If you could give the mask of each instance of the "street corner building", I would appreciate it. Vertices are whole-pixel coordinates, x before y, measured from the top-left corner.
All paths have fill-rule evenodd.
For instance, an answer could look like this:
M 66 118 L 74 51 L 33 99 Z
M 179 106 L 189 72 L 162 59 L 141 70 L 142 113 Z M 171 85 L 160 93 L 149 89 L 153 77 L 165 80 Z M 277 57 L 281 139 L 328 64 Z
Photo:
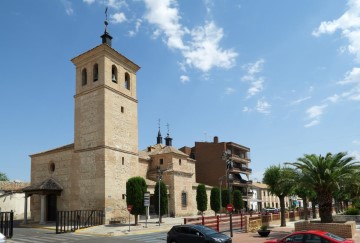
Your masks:
M 159 129 L 155 144 L 139 151 L 138 146 L 138 108 L 136 74 L 140 67 L 135 63 L 112 48 L 111 43 L 112 38 L 108 32 L 106 25 L 101 44 L 77 56 L 71 60 L 76 67 L 76 78 L 74 130 L 74 143 L 46 151 L 30 155 L 31 159 L 31 185 L 23 189 L 26 198 L 30 197 L 32 220 L 42 223 L 56 220 L 56 211 L 95 210 L 102 210 L 105 224 L 128 215 L 126 200 L 126 183 L 130 177 L 139 176 L 145 178 L 150 194 L 150 213 L 154 211 L 154 189 L 158 176 L 162 173 L 162 179 L 168 189 L 168 215 L 177 217 L 197 214 L 196 197 L 196 189 L 199 183 L 206 184 L 207 193 L 209 198 L 212 186 L 218 185 L 218 178 L 225 174 L 225 161 L 221 160 L 221 155 L 225 150 L 234 148 L 238 162 L 232 171 L 240 177 L 239 171 L 248 175 L 251 171 L 248 167 L 250 160 L 247 156 L 248 148 L 231 144 L 219 148 L 213 165 L 209 162 L 208 166 L 218 166 L 211 169 L 202 164 L 209 171 L 208 176 L 197 172 L 196 161 L 196 155 L 201 159 L 201 153 L 208 153 L 200 147 L 178 149 L 172 146 L 172 138 L 168 135 L 164 138 L 165 145 Z M 239 183 L 247 186 L 250 182 L 239 179 Z M 201 180 L 196 180 L 197 175 Z M 210 211 L 210 199 L 208 208 Z

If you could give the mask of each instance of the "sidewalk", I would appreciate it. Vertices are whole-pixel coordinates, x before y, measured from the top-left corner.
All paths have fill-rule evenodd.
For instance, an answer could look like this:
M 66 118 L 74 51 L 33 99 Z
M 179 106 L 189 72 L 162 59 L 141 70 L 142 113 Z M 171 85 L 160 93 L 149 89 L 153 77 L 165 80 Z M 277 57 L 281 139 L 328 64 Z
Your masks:
M 166 232 L 170 230 L 173 225 L 179 225 L 184 223 L 183 218 L 177 218 L 165 217 L 161 220 L 163 221 L 159 226 L 157 218 L 146 221 L 141 219 L 139 221 L 137 226 L 133 225 L 133 221 L 130 227 L 130 232 L 128 224 L 119 224 L 105 225 L 95 226 L 87 228 L 76 230 L 76 234 L 85 234 L 103 236 L 115 236 L 139 234 L 144 234 L 158 232 Z M 257 232 L 251 233 L 253 232 L 246 233 L 235 231 L 233 233 L 233 242 L 250 243 L 262 243 L 268 239 L 278 239 L 289 234 L 294 231 L 294 223 L 298 221 L 293 221 L 289 222 L 286 222 L 286 227 L 281 227 L 277 224 L 271 224 L 269 228 L 272 231 L 268 237 L 260 237 Z M 26 227 L 39 227 L 48 229 L 55 230 L 55 225 L 53 224 L 42 225 L 34 224 L 30 224 Z M 355 237 L 353 238 L 355 242 L 360 242 L 360 227 L 358 224 Z M 225 233 L 229 235 L 229 232 L 225 232 Z
M 130 232 L 129 229 L 129 224 L 119 224 L 103 225 L 82 229 L 77 230 L 76 233 L 85 234 L 101 235 L 112 236 L 117 236 L 131 234 L 143 234 L 155 232 L 168 231 L 170 230 L 172 226 L 177 225 L 185 223 L 184 222 L 183 218 L 179 218 L 163 217 L 162 222 L 159 227 L 158 218 L 152 219 L 147 220 L 139 220 L 138 225 L 130 224 Z

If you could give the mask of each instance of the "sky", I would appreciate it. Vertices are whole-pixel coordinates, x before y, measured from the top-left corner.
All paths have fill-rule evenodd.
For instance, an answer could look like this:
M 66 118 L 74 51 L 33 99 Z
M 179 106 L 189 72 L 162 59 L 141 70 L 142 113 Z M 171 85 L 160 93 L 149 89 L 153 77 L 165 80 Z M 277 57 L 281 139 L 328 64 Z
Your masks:
M 360 161 L 360 0 L 294 0 L 181 0 L 59 0 L 49 1 L 1 0 L 0 5 L 1 54 L 0 63 L 1 82 L 0 109 L 0 170 L 12 180 L 30 181 L 31 162 L 29 155 L 73 143 L 74 129 L 75 68 L 70 59 L 102 43 L 100 37 L 104 31 L 105 10 L 108 6 L 109 33 L 113 36 L 112 47 L 141 67 L 137 74 L 137 87 L 139 134 L 139 150 L 156 143 L 159 119 L 163 138 L 169 131 L 174 147 L 194 146 L 195 141 L 212 141 L 214 136 L 218 136 L 220 142 L 235 142 L 251 149 L 252 180 L 261 180 L 263 172 L 270 166 L 294 161 L 306 154 L 320 154 L 346 152 Z

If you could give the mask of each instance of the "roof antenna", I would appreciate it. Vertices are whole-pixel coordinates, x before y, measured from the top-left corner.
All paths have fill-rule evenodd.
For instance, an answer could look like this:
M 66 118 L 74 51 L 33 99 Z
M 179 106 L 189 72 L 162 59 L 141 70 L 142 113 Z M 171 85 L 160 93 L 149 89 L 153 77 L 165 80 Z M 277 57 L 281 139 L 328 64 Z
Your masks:
M 101 36 L 102 40 L 103 45 L 104 44 L 108 44 L 111 48 L 111 43 L 112 37 L 108 32 L 107 28 L 108 24 L 108 14 L 107 16 L 108 7 L 106 7 L 105 12 L 105 16 L 106 18 L 104 22 L 105 26 L 105 30 L 103 35 Z

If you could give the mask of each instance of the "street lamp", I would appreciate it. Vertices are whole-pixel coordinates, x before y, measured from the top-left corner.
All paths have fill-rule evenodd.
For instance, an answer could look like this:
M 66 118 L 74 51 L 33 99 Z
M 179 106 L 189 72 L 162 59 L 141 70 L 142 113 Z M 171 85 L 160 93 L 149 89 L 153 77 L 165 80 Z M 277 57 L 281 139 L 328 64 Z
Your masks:
M 223 154 L 222 157 L 223 161 L 224 159 L 226 163 L 226 173 L 228 192 L 228 197 L 229 205 L 231 202 L 230 198 L 231 192 L 231 182 L 233 179 L 233 175 L 229 173 L 231 172 L 230 171 L 233 167 L 233 162 L 231 159 L 231 152 L 230 150 L 226 150 Z M 230 236 L 233 237 L 232 224 L 232 213 L 230 210 L 229 214 L 230 218 Z
M 161 213 L 160 209 L 161 211 L 160 199 L 161 199 L 160 195 L 161 197 L 161 190 L 160 183 L 162 179 L 162 172 L 160 168 L 160 166 L 158 166 L 157 169 L 158 177 L 157 175 L 158 179 L 158 198 L 159 214 L 159 227 L 160 225 Z

